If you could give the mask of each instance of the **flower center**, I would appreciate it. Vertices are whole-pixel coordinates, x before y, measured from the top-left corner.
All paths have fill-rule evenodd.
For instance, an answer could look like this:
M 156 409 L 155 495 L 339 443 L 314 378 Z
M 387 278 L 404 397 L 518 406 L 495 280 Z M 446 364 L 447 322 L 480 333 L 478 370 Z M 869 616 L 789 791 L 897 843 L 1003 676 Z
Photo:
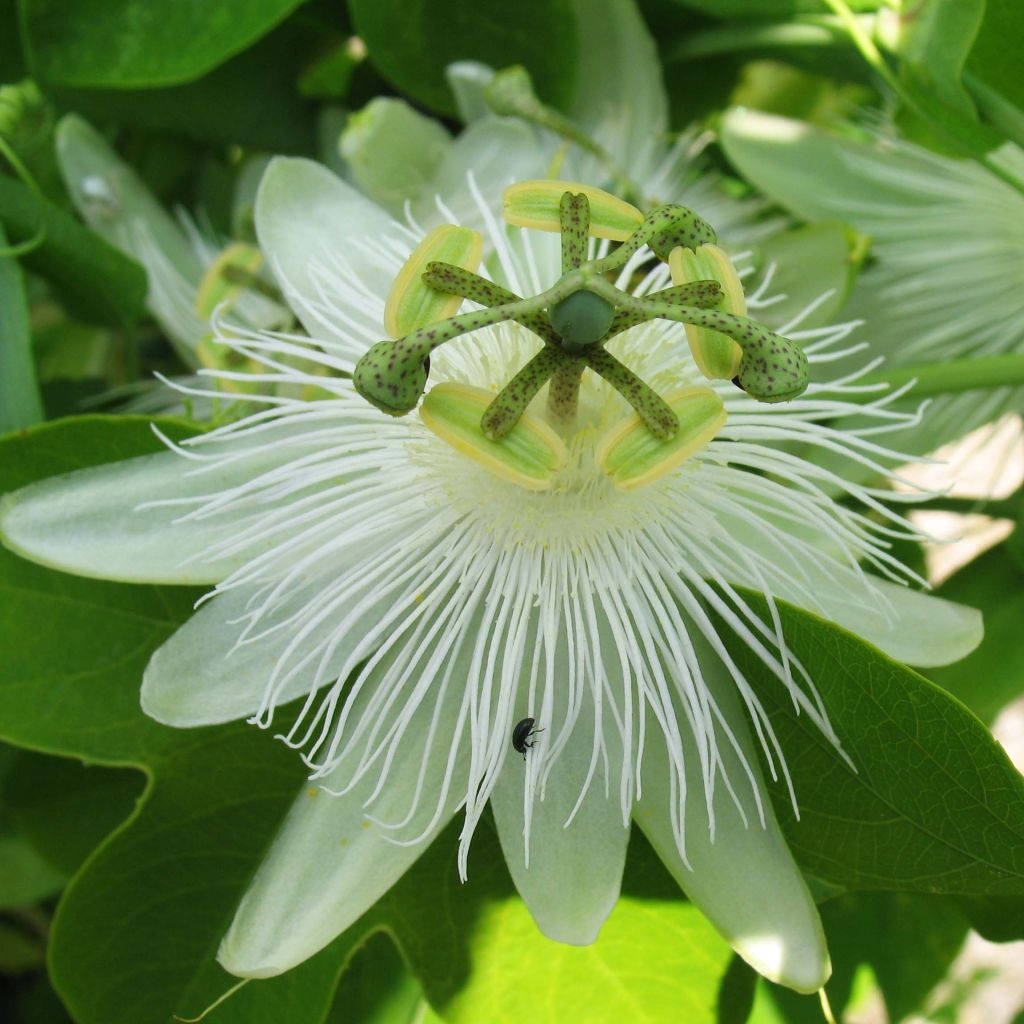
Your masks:
M 563 435 L 570 435 L 577 418 L 580 384 L 587 369 L 602 378 L 632 406 L 635 415 L 599 445 L 601 468 L 623 488 L 661 476 L 710 440 L 725 420 L 720 398 L 707 387 L 676 392 L 669 401 L 607 350 L 608 342 L 633 327 L 658 318 L 688 324 L 688 340 L 698 365 L 708 377 L 727 376 L 751 397 L 766 402 L 788 401 L 803 392 L 808 382 L 807 358 L 799 347 L 727 307 L 743 301 L 735 270 L 717 247 L 714 229 L 690 210 L 672 203 L 646 214 L 599 189 L 538 180 L 509 187 L 504 198 L 506 220 L 516 225 L 560 232 L 562 276 L 549 290 L 525 299 L 476 274 L 482 246 L 473 243 L 472 232 L 450 226 L 434 231 L 415 251 L 394 285 L 386 309 L 407 311 L 387 321 L 395 338 L 374 344 L 357 364 L 353 379 L 358 392 L 384 412 L 400 416 L 416 407 L 425 391 L 432 353 L 442 344 L 485 327 L 512 321 L 539 338 L 543 345 L 500 390 L 485 401 L 478 389 L 435 388 L 425 399 L 421 414 L 429 427 L 460 450 L 530 489 L 546 489 L 567 458 L 563 445 L 525 414 L 528 406 L 547 383 L 547 419 Z M 674 285 L 642 298 L 621 290 L 609 278 L 645 247 L 671 266 Z M 623 243 L 600 259 L 587 259 L 588 241 L 593 234 Z M 453 311 L 466 299 L 483 308 L 436 320 L 436 312 L 454 299 Z

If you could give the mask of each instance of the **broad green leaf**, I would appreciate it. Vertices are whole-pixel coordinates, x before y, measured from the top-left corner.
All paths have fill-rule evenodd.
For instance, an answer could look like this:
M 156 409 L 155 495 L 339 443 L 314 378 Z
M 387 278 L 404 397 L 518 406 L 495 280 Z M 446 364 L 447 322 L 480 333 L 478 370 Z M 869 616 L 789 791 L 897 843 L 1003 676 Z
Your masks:
M 331 1020 L 340 1023 L 347 1021 L 357 1024 L 425 1024 L 427 1008 L 420 986 L 403 959 L 391 936 L 381 932 L 370 936 L 347 963 L 336 993 Z
M 849 888 L 977 895 L 1024 895 L 1024 780 L 982 723 L 944 691 L 838 626 L 779 602 L 779 611 L 788 647 L 814 680 L 824 707 L 852 765 L 843 760 L 806 717 L 797 715 L 783 688 L 744 643 L 733 643 L 731 651 L 767 710 L 791 772 L 800 815 L 797 821 L 784 786 L 777 787 L 777 812 L 798 862 L 816 877 Z M 751 594 L 754 609 L 768 615 L 762 598 Z
M 44 417 L 34 363 L 23 277 L 15 257 L 0 255 L 0 432 L 6 432 L 36 423 Z M 6 247 L 8 239 L 0 223 L 0 251 Z
M 1021 641 L 1021 624 L 1024 620 L 1024 573 L 1008 555 L 1006 545 L 999 545 L 975 559 L 945 582 L 938 591 L 942 597 L 978 608 L 984 613 L 985 635 L 980 645 L 964 659 L 951 665 L 927 670 L 929 677 L 971 708 L 983 721 L 990 722 L 1006 704 L 1024 693 L 1024 645 Z
M 87 0 L 21 0 L 29 61 L 35 76 L 48 83 L 91 88 L 110 87 L 125 89 L 175 84 L 195 79 L 254 42 L 293 10 L 301 0 L 222 0 L 214 5 L 200 0 L 181 0 L 173 4 L 155 4 L 142 0 L 105 0 L 100 6 Z
M 514 6 L 494 0 L 348 0 L 356 30 L 368 47 L 370 60 L 393 85 L 432 110 L 454 116 L 456 108 L 444 74 L 448 64 L 458 60 L 475 59 L 499 68 L 522 63 L 530 72 L 540 97 L 546 102 L 565 106 L 574 87 L 578 49 L 577 30 L 572 0 L 522 0 Z
M 111 123 L 161 133 L 152 141 L 166 145 L 178 138 L 216 144 L 234 144 L 281 152 L 309 152 L 314 144 L 313 108 L 295 90 L 294 83 L 318 42 L 314 33 L 291 20 L 253 46 L 195 81 L 146 90 L 61 88 L 50 90 L 61 105 L 98 123 Z M 186 173 L 194 170 L 192 153 L 187 153 Z
M 53 757 L 24 751 L 19 753 L 3 783 L 4 806 L 15 828 L 50 865 L 67 875 L 76 871 L 96 846 L 131 814 L 144 784 L 139 772 L 107 769 L 73 760 Z
M 640 1024 L 713 1024 L 716 994 L 733 953 L 694 906 L 686 902 L 641 834 L 634 829 L 623 884 L 623 894 L 593 946 L 577 947 L 552 942 L 541 935 L 512 887 L 493 828 L 487 818 L 474 836 L 468 883 L 457 885 L 456 857 L 459 822 L 446 829 L 409 873 L 367 914 L 362 926 L 383 926 L 394 934 L 431 1001 L 448 1024 L 520 1024 L 526 999 L 530 1024 L 556 1024 L 571 1019 L 593 1024 L 617 1024 L 626 1020 Z
M 990 88 L 1001 95 L 1019 110 L 1024 109 L 1024 77 L 1020 72 L 1020 55 L 1024 47 L 1024 21 L 1019 0 L 986 0 L 984 16 L 973 47 L 967 61 L 968 69 Z
M 21 258 L 28 269 L 48 279 L 68 306 L 72 314 L 93 322 L 120 324 L 138 318 L 142 312 L 146 289 L 145 274 L 140 266 L 103 241 L 54 204 L 40 198 L 19 181 L 0 176 L 0 224 L 14 241 L 24 241 L 34 236 L 41 226 L 45 231 L 42 243 Z
M 0 735 L 11 743 L 106 764 L 142 768 L 149 779 L 141 805 L 115 838 L 97 850 L 66 890 L 53 926 L 50 964 L 55 984 L 80 1024 L 165 1024 L 171 1014 L 196 1015 L 233 983 L 213 962 L 215 947 L 303 774 L 302 762 L 268 734 L 244 725 L 177 732 L 145 718 L 138 705 L 139 680 L 150 653 L 190 614 L 195 590 L 110 584 L 53 573 L 0 551 L 0 642 L 6 654 L 0 670 Z M 0 442 L 1 491 L 89 464 L 152 452 L 160 447 L 146 420 L 128 417 L 92 417 L 46 425 Z M 340 959 L 328 952 L 288 976 L 239 993 L 219 1014 L 221 1023 L 319 1022 L 330 1004 Z M 162 425 L 180 437 L 183 429 L 168 421 Z

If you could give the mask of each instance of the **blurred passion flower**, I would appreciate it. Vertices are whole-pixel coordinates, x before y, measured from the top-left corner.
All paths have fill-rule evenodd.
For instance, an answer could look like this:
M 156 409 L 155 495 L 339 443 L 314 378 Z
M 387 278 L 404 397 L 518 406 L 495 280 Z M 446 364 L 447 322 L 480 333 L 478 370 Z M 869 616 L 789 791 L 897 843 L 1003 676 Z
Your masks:
M 729 650 L 749 645 L 801 710 L 838 747 L 811 679 L 788 649 L 775 613 L 762 620 L 740 587 L 785 599 L 850 628 L 894 656 L 922 666 L 960 658 L 981 635 L 976 613 L 897 585 L 907 572 L 887 550 L 889 538 L 913 532 L 873 493 L 793 454 L 817 447 L 881 469 L 900 461 L 875 436 L 907 419 L 858 392 L 855 377 L 823 385 L 819 376 L 844 346 L 851 326 L 802 332 L 790 324 L 788 339 L 770 337 L 809 360 L 811 383 L 798 401 L 766 404 L 724 379 L 707 380 L 686 346 L 740 345 L 739 362 L 705 358 L 741 378 L 751 339 L 767 332 L 720 304 L 739 297 L 726 260 L 680 260 L 680 250 L 707 254 L 711 229 L 688 212 L 602 207 L 601 193 L 536 185 L 508 199 L 512 218 L 565 229 L 559 235 L 500 223 L 496 196 L 483 197 L 469 180 L 484 233 L 450 225 L 432 233 L 393 220 L 321 166 L 280 158 L 267 169 L 255 208 L 260 245 L 309 337 L 220 327 L 223 343 L 261 366 L 257 411 L 165 452 L 48 480 L 10 495 L 1 511 L 4 542 L 27 557 L 67 571 L 122 580 L 215 584 L 193 617 L 152 658 L 143 680 L 142 705 L 154 719 L 184 728 L 248 716 L 255 723 L 288 722 L 284 740 L 301 751 L 318 785 L 301 792 L 221 943 L 220 963 L 239 976 L 265 977 L 297 965 L 350 925 L 401 876 L 457 811 L 464 810 L 459 869 L 466 877 L 471 837 L 488 802 L 517 889 L 545 935 L 565 943 L 592 943 L 618 897 L 631 821 L 636 822 L 685 892 L 762 975 L 802 991 L 815 991 L 831 971 L 816 905 L 775 821 L 761 764 L 787 781 L 786 761 L 765 711 Z M 829 424 L 855 400 L 874 425 L 863 434 L 842 434 Z M 508 387 L 541 356 L 551 357 L 536 399 Z M 585 204 L 595 229 L 630 215 L 620 247 L 588 237 Z M 614 308 L 553 312 L 573 295 L 596 295 Z M 315 399 L 286 398 L 313 383 L 325 390 Z M 480 426 L 502 394 L 507 414 Z
M 1020 297 L 1024 284 L 1024 150 L 1009 141 L 988 155 L 988 165 L 933 152 L 880 128 L 849 128 L 841 134 L 787 118 L 736 108 L 723 118 L 720 140 L 727 155 L 747 180 L 793 213 L 805 219 L 839 218 L 870 237 L 873 261 L 860 275 L 847 312 L 870 323 L 873 350 L 885 357 L 887 369 L 977 357 L 1024 353 L 1024 340 L 1020 328 Z M 1009 412 L 1024 412 L 1024 388 L 1010 386 L 939 396 L 922 428 L 897 434 L 895 440 L 905 451 L 930 452 Z

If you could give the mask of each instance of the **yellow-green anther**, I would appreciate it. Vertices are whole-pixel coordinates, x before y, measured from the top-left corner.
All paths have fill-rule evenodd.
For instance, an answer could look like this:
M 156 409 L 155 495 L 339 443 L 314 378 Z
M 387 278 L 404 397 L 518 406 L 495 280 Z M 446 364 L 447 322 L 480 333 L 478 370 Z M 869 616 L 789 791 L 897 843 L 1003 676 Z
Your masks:
M 457 295 L 483 306 L 491 307 L 522 301 L 516 294 L 470 271 L 444 263 L 429 263 L 422 277 L 423 281 L 432 288 L 450 295 Z M 516 317 L 516 321 L 536 334 L 549 344 L 558 344 L 559 338 L 542 312 Z
M 590 208 L 589 236 L 625 242 L 644 222 L 644 215 L 634 206 L 603 190 L 578 183 L 549 180 L 532 180 L 516 183 L 506 188 L 503 194 L 503 210 L 506 221 L 517 226 L 552 232 L 561 232 L 561 200 L 566 191 L 586 195 Z
M 195 300 L 195 310 L 198 316 L 205 320 L 210 318 L 217 307 L 225 303 L 232 307 L 246 287 L 263 292 L 273 290 L 271 297 L 280 300 L 281 296 L 271 284 L 258 276 L 263 264 L 263 255 L 257 247 L 239 241 L 227 246 L 208 269 L 200 283 Z M 255 281 L 265 287 L 253 289 Z
M 510 432 L 538 392 L 559 368 L 574 361 L 555 347 L 547 346 L 530 359 L 490 402 L 480 422 L 480 426 L 485 436 L 491 440 L 498 440 Z
M 578 354 L 605 336 L 615 315 L 615 307 L 605 299 L 589 291 L 581 290 L 573 293 L 549 308 L 549 318 L 561 341 L 561 346 L 569 353 Z
M 565 465 L 568 455 L 564 444 L 556 432 L 541 420 L 527 414 L 521 415 L 508 432 L 498 440 L 486 437 L 480 427 L 482 414 L 495 397 L 492 392 L 462 384 L 445 383 L 437 386 L 426 396 L 420 410 L 421 418 L 428 428 L 447 443 L 496 475 L 529 490 L 545 490 L 550 488 L 557 472 Z
M 699 279 L 711 278 L 719 282 L 722 290 L 718 308 L 743 317 L 746 313 L 746 303 L 741 281 L 729 257 L 719 246 L 709 243 L 692 250 L 680 247 L 670 253 L 669 265 L 673 281 L 679 285 Z M 698 369 L 709 379 L 732 379 L 738 374 L 743 352 L 738 344 L 725 334 L 687 323 L 686 332 L 689 345 Z
M 586 350 L 583 357 L 589 367 L 612 385 L 631 405 L 647 429 L 660 441 L 674 437 L 679 427 L 678 419 L 671 407 L 636 374 L 599 345 Z
M 586 194 L 567 192 L 563 194 L 560 204 L 561 253 L 563 274 L 580 266 L 587 256 L 590 222 L 590 208 Z
M 717 304 L 721 295 L 721 287 L 717 281 L 704 280 L 671 287 L 650 294 L 644 297 L 652 301 L 661 301 L 704 308 L 710 308 Z M 605 341 L 626 330 L 657 318 L 657 314 L 634 310 L 618 310 L 612 320 Z
M 469 228 L 446 225 L 441 225 L 430 232 L 411 254 L 393 283 L 385 306 L 384 319 L 385 329 L 392 338 L 400 338 L 419 328 L 452 316 L 462 303 L 462 296 L 446 294 L 430 287 L 422 279 L 423 273 L 431 262 L 442 262 L 473 271 L 478 267 L 482 257 L 483 239 L 479 232 Z
M 724 425 L 727 415 L 720 397 L 712 389 L 701 387 L 688 387 L 668 396 L 667 403 L 677 418 L 678 430 L 670 439 L 660 439 L 653 435 L 639 416 L 630 417 L 611 429 L 599 445 L 596 456 L 597 463 L 619 489 L 630 490 L 653 482 L 663 477 L 710 442 Z

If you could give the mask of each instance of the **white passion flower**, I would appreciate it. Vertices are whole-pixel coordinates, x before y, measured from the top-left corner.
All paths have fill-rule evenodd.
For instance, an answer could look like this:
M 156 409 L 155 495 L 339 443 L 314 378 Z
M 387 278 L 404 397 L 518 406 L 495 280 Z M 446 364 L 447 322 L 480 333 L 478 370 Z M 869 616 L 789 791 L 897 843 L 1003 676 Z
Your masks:
M 483 410 L 528 361 L 554 344 L 558 360 L 575 354 L 508 318 L 433 348 L 423 414 L 387 416 L 352 385 L 390 330 L 419 332 L 418 302 L 435 312 L 436 294 L 413 273 L 439 245 L 458 276 L 523 296 L 537 293 L 627 251 L 613 278 L 627 300 L 672 314 L 693 290 L 643 248 L 589 241 L 582 226 L 566 246 L 568 275 L 562 274 L 558 236 L 505 226 L 469 178 L 484 235 L 451 226 L 434 236 L 391 219 L 328 171 L 308 161 L 281 158 L 269 165 L 257 201 L 257 232 L 284 292 L 311 337 L 221 327 L 224 344 L 262 365 L 252 414 L 157 454 L 41 482 L 7 498 L 0 523 L 6 545 L 30 558 L 71 572 L 125 580 L 214 584 L 194 615 L 152 658 L 143 681 L 142 706 L 160 722 L 187 727 L 247 717 L 301 751 L 316 784 L 302 791 L 244 898 L 218 953 L 224 968 L 240 976 L 265 977 L 289 969 L 322 948 L 381 897 L 461 809 L 460 874 L 469 873 L 473 830 L 490 803 L 511 876 L 542 932 L 563 943 L 592 943 L 618 897 L 631 821 L 639 825 L 682 888 L 744 958 L 766 977 L 805 992 L 819 989 L 831 971 L 817 909 L 776 821 L 761 772 L 789 778 L 769 717 L 718 632 L 715 615 L 758 655 L 825 738 L 839 745 L 813 686 L 772 617 L 762 621 L 737 588 L 748 587 L 840 622 L 903 661 L 929 666 L 962 657 L 981 637 L 976 613 L 900 586 L 907 573 L 888 550 L 888 538 L 913 532 L 871 492 L 794 455 L 792 441 L 881 468 L 900 462 L 874 436 L 907 418 L 858 392 L 855 378 L 819 383 L 852 327 L 789 332 L 810 361 L 812 379 L 803 397 L 787 405 L 754 400 L 727 380 L 705 380 L 690 354 L 682 323 L 645 319 L 611 339 L 604 363 L 587 347 L 585 326 L 566 328 L 601 371 L 576 374 L 574 414 L 566 416 L 565 373 L 488 438 L 480 425 Z M 660 441 L 634 413 L 622 391 L 638 404 L 666 396 L 679 431 Z M 854 398 L 874 426 L 845 435 L 828 425 Z M 459 322 L 495 315 L 481 303 L 465 303 Z M 285 397 L 310 383 L 330 393 L 315 400 Z M 693 426 L 683 459 L 670 448 Z M 755 323 L 723 314 L 725 328 Z

